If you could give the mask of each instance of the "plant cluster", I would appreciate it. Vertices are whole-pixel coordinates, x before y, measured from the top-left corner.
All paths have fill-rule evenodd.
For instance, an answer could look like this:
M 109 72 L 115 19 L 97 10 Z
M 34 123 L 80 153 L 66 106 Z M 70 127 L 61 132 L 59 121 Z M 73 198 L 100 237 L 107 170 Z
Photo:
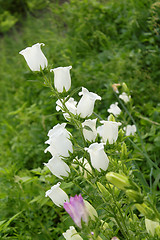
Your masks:
M 52 96 L 57 97 L 56 110 L 61 111 L 66 122 L 54 126 L 48 133 L 49 138 L 45 143 L 49 145 L 45 151 L 50 153 L 52 157 L 49 162 L 44 164 L 50 171 L 54 175 L 65 184 L 69 185 L 72 183 L 73 190 L 66 186 L 66 190 L 71 197 L 69 198 L 66 192 L 60 187 L 61 181 L 54 185 L 46 193 L 46 197 L 50 197 L 54 204 L 65 209 L 78 227 L 78 233 L 73 225 L 67 230 L 63 235 L 66 240 L 77 239 L 146 239 L 147 234 L 157 240 L 160 236 L 160 215 L 157 209 L 157 204 L 151 193 L 149 192 L 150 188 L 141 171 L 137 166 L 136 162 L 138 159 L 130 157 L 130 150 L 127 143 L 128 139 L 134 146 L 134 136 L 137 131 L 137 137 L 141 138 L 140 134 L 135 121 L 129 112 L 129 109 L 133 108 L 133 102 L 128 88 L 126 84 L 113 84 L 112 87 L 116 95 L 119 102 L 134 124 L 125 125 L 122 111 L 119 107 L 117 102 L 111 104 L 108 110 L 109 115 L 107 119 L 103 119 L 98 114 L 94 112 L 94 107 L 96 100 L 101 100 L 101 97 L 95 93 L 88 91 L 84 86 L 78 95 L 82 97 L 77 104 L 73 97 L 79 89 L 73 90 L 70 94 L 66 96 L 71 87 L 71 79 L 70 72 L 72 66 L 50 69 L 50 72 L 54 72 L 54 82 L 51 76 L 46 76 L 43 70 L 48 66 L 48 62 L 41 49 L 41 44 L 37 43 L 31 47 L 26 48 L 20 52 L 24 57 L 29 67 L 33 71 L 41 71 L 44 79 L 44 85 L 50 88 Z M 141 142 L 148 167 L 158 169 L 157 165 L 152 161 L 143 147 L 143 139 Z M 145 223 L 146 232 L 142 223 L 142 218 Z M 70 125 L 70 132 L 65 128 Z M 73 198 L 72 193 L 77 192 Z M 136 172 L 137 176 L 133 173 Z
M 160 208 L 160 197 L 159 190 L 160 186 L 159 161 L 160 150 L 159 146 L 160 138 L 160 116 L 159 93 L 160 89 L 159 80 L 160 74 L 159 67 L 160 63 L 159 52 L 159 1 L 148 0 L 127 1 L 123 0 L 99 1 L 90 0 L 50 1 L 48 10 L 44 9 L 39 12 L 31 10 L 41 6 L 40 1 L 31 0 L 32 6 L 26 8 L 27 14 L 21 14 L 16 3 L 22 4 L 26 1 L 16 1 L 9 6 L 20 12 L 12 14 L 19 19 L 18 15 L 22 15 L 21 24 L 17 24 L 8 34 L 1 35 L 0 42 L 0 79 L 1 83 L 0 100 L 0 132 L 1 154 L 0 169 L 0 238 L 5 239 L 33 240 L 64 239 L 62 234 L 73 225 L 81 237 L 88 237 L 85 233 L 91 234 L 82 221 L 82 229 L 78 228 L 62 207 L 57 207 L 47 196 L 45 199 L 45 192 L 61 180 L 61 189 L 70 197 L 81 196 L 95 208 L 99 218 L 108 223 L 109 227 L 105 225 L 109 239 L 115 236 L 123 239 L 122 234 L 110 211 L 110 216 L 106 219 L 104 211 L 111 202 L 112 196 L 105 195 L 107 202 L 103 204 L 99 187 L 95 189 L 94 185 L 100 178 L 100 182 L 108 191 L 109 175 L 107 180 L 103 170 L 94 168 L 89 153 L 89 147 L 94 141 L 100 144 L 106 141 L 106 134 L 114 121 L 121 124 L 116 142 L 108 139 L 104 149 L 109 161 L 108 167 L 105 173 L 115 173 L 127 176 L 136 186 L 131 188 L 134 198 L 129 198 L 130 192 L 110 184 L 116 193 L 115 200 L 121 208 L 122 212 L 128 214 L 128 209 L 132 209 L 135 214 L 131 219 L 126 217 L 127 228 L 139 239 L 156 239 L 157 235 L 147 234 L 145 224 L 150 225 L 150 233 L 154 228 L 155 222 L 145 221 L 135 204 L 136 192 L 147 206 Z M 55 71 L 50 73 L 46 68 L 41 72 L 30 71 L 17 53 L 26 46 L 30 46 L 38 41 L 47 43 L 44 51 L 49 63 L 56 68 L 60 66 L 71 66 L 72 86 L 71 91 L 55 94 L 53 79 Z M 70 134 L 68 145 L 72 141 L 71 157 L 63 157 L 60 162 L 69 171 L 63 171 L 62 179 L 58 180 L 58 176 L 53 175 L 48 168 L 51 155 L 49 151 L 44 154 L 44 142 L 48 141 L 46 135 L 50 128 L 62 123 L 66 124 L 65 128 Z M 94 113 L 86 119 L 77 116 L 76 110 L 80 97 L 77 93 L 83 92 L 84 88 L 102 97 L 96 101 L 94 107 Z M 62 99 L 73 118 L 75 116 L 82 129 L 75 127 L 75 123 L 71 124 L 67 119 L 69 115 L 68 111 L 61 103 Z M 53 88 L 47 88 L 43 86 L 42 76 L 47 77 Z M 127 154 L 122 168 L 121 151 L 122 145 Z M 84 146 L 82 139 L 83 130 L 88 130 L 88 136 L 90 140 L 85 140 Z M 95 232 L 103 239 L 102 233 L 97 232 L 103 227 L 95 222 Z M 88 223 L 93 228 L 94 221 L 88 216 Z M 93 188 L 88 184 L 86 189 L 86 178 L 93 183 Z M 94 127 L 91 132 L 86 125 L 92 123 Z M 6 0 L 1 5 L 1 11 L 3 6 L 12 1 Z M 115 118 L 108 119 L 109 113 L 113 114 Z M 96 174 L 96 178 L 91 177 L 91 171 Z M 112 204 L 112 209 L 117 213 L 117 208 Z M 126 94 L 129 98 L 128 102 L 124 101 Z M 80 153 L 79 146 L 83 145 L 83 149 Z M 81 159 L 83 152 L 87 156 Z M 130 90 L 125 87 L 124 81 Z M 147 205 L 152 202 L 153 206 Z M 140 187 L 138 191 L 136 185 Z

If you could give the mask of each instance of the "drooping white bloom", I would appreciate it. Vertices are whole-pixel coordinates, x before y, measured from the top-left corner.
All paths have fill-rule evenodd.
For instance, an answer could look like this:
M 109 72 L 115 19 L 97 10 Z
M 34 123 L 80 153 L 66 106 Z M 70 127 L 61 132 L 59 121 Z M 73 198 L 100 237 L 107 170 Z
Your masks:
M 77 114 L 80 115 L 81 118 L 89 117 L 93 113 L 94 105 L 96 100 L 101 100 L 101 97 L 96 94 L 92 92 L 89 92 L 86 88 L 82 87 L 82 91 L 80 93 L 79 91 L 79 96 L 82 96 L 77 106 Z
M 124 129 L 126 132 L 126 136 L 134 135 L 136 131 L 136 126 L 134 125 L 126 125 L 128 126 L 124 127 Z
M 113 115 L 117 117 L 121 112 L 121 110 L 118 106 L 118 102 L 114 103 L 116 104 L 111 104 L 109 109 L 107 111 L 110 113 L 115 114 Z
M 105 171 L 106 170 L 107 170 L 109 162 L 109 160 L 106 153 L 104 151 L 104 144 L 102 143 L 94 143 L 90 145 L 89 148 L 85 148 L 85 149 L 90 155 L 91 163 L 93 167 L 99 171 L 101 171 L 101 169 Z
M 89 119 L 87 120 L 85 120 L 82 124 L 83 129 L 83 133 L 85 140 L 90 141 L 90 142 L 95 141 L 97 135 L 96 124 L 97 119 L 92 119 L 94 120 Z M 86 129 L 85 126 L 89 127 L 91 130 Z
M 121 95 L 119 95 L 120 100 L 121 99 L 126 103 L 128 103 L 130 101 L 131 97 L 132 96 L 128 96 L 124 91 Z
M 71 227 L 64 233 L 63 234 L 63 235 L 66 240 L 84 240 L 82 238 L 77 232 L 73 226 L 69 226 Z
M 77 109 L 76 104 L 77 106 L 77 102 L 73 99 L 75 98 L 70 97 L 68 100 L 68 101 L 65 102 L 65 105 L 69 112 L 75 115 L 76 115 Z M 66 120 L 70 120 L 70 115 L 67 113 L 66 113 L 64 108 L 63 107 L 62 103 L 59 99 L 56 101 L 57 107 L 56 105 L 56 110 L 59 111 L 61 110 L 63 113 L 63 115 Z M 66 96 L 65 100 L 67 98 Z
M 46 165 L 52 173 L 52 174 L 61 179 L 63 179 L 62 176 L 68 177 L 69 174 L 67 173 L 70 173 L 70 169 L 68 165 L 62 160 L 59 158 L 61 157 L 55 156 L 51 158 L 48 163 L 44 163 L 45 167 Z
M 60 184 L 61 184 L 60 182 L 56 184 L 57 185 L 52 186 L 50 190 L 47 191 L 45 195 L 46 197 L 49 196 L 54 203 L 54 205 L 55 203 L 58 207 L 63 206 L 64 203 L 69 201 L 68 195 L 60 188 Z
M 50 152 L 52 156 L 58 156 L 69 157 L 69 152 L 73 153 L 73 150 L 72 143 L 69 138 L 70 138 L 71 134 L 65 129 L 66 123 L 61 123 L 63 124 L 58 124 L 51 129 L 48 133 L 49 139 L 44 143 L 51 145 L 45 149 L 45 154 L 48 150 Z
M 159 222 L 153 221 L 149 219 L 145 218 L 145 224 L 147 232 L 153 236 L 155 235 L 156 227 L 158 227 L 160 224 Z
M 67 66 L 69 67 L 61 67 L 55 68 L 50 70 L 50 72 L 54 72 L 54 85 L 57 91 L 61 93 L 65 90 L 66 92 L 70 89 L 71 85 L 70 68 L 71 70 L 72 66 Z
M 35 44 L 31 47 L 27 47 L 27 48 L 19 52 L 19 54 L 23 55 L 29 67 L 32 71 L 40 71 L 41 68 L 42 70 L 46 67 L 48 66 L 48 62 L 47 59 L 43 53 L 41 49 L 41 45 L 43 46 L 46 44 L 42 43 L 39 43 Z
M 103 125 L 98 127 L 97 130 L 98 134 L 102 137 L 102 140 L 105 144 L 108 140 L 109 144 L 113 144 L 117 140 L 118 136 L 118 126 L 119 126 L 122 124 L 118 122 L 108 121 L 100 121 Z

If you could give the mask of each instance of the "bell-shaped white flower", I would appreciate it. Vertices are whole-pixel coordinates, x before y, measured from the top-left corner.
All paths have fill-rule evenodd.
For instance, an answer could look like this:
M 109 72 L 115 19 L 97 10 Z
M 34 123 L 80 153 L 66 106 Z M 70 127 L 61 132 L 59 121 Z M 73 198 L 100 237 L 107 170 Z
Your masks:
M 136 126 L 134 125 L 126 125 L 128 126 L 124 127 L 124 129 L 126 132 L 126 136 L 134 135 L 136 131 Z
M 77 232 L 73 226 L 69 226 L 71 227 L 64 233 L 63 234 L 63 235 L 66 240 L 84 240 L 82 238 Z
M 75 115 L 76 115 L 77 111 L 77 106 L 76 108 L 77 102 L 73 99 L 75 98 L 70 97 L 68 100 L 68 101 L 65 102 L 65 105 L 69 112 Z M 68 121 L 70 120 L 70 115 L 67 113 L 66 113 L 61 101 L 59 99 L 56 101 L 57 107 L 56 105 L 56 110 L 59 111 L 61 110 L 63 113 L 64 118 Z
M 110 107 L 107 111 L 110 113 L 112 113 L 116 118 L 121 112 L 121 110 L 118 106 L 118 102 L 114 103 L 116 104 L 111 104 Z
M 120 100 L 121 99 L 126 103 L 128 103 L 130 101 L 131 97 L 132 96 L 128 96 L 124 91 L 121 95 L 119 95 Z
M 36 44 L 35 44 L 31 47 L 27 47 L 27 48 L 19 52 L 19 54 L 23 55 L 29 67 L 32 71 L 40 71 L 41 69 L 43 70 L 44 68 L 48 66 L 48 63 L 47 59 L 43 53 L 41 49 L 41 45 L 43 46 L 46 44 L 42 43 L 38 43 Z
M 49 196 L 50 198 L 54 203 L 54 204 L 58 206 L 58 207 L 63 206 L 63 205 L 65 202 L 69 202 L 69 200 L 68 196 L 60 187 L 61 182 L 60 184 L 60 182 L 56 184 L 57 185 L 52 186 L 50 190 L 47 191 L 45 195 L 46 197 Z
M 73 150 L 72 143 L 69 138 L 70 138 L 71 134 L 65 129 L 66 123 L 61 123 L 63 124 L 58 124 L 51 129 L 48 133 L 49 139 L 44 143 L 51 145 L 45 149 L 45 154 L 48 150 L 50 152 L 52 156 L 58 156 L 69 157 L 69 152 L 73 153 Z
M 97 119 L 92 119 L 94 120 L 89 119 L 87 120 L 85 120 L 82 124 L 83 130 L 83 134 L 86 141 L 91 141 L 89 142 L 95 141 L 97 135 L 96 124 Z M 91 129 L 86 129 L 85 126 L 90 128 Z
M 106 153 L 104 151 L 104 144 L 102 143 L 94 143 L 90 145 L 89 148 L 85 148 L 85 149 L 90 155 L 91 163 L 93 167 L 99 171 L 101 171 L 101 169 L 105 171 L 106 170 L 107 170 L 109 162 L 109 160 Z
M 61 93 L 65 90 L 66 92 L 70 89 L 71 85 L 70 68 L 71 70 L 72 66 L 67 66 L 69 67 L 61 67 L 55 68 L 50 70 L 50 72 L 54 72 L 54 85 L 57 91 Z
M 82 97 L 79 102 L 77 106 L 77 114 L 80 115 L 81 118 L 89 117 L 93 113 L 94 105 L 96 100 L 101 100 L 101 97 L 96 94 L 92 92 L 89 92 L 86 88 L 82 87 L 82 91 L 80 93 L 79 91 L 79 96 L 83 96 Z
M 97 130 L 98 134 L 102 137 L 102 140 L 105 144 L 108 140 L 109 144 L 113 144 L 117 140 L 118 136 L 118 126 L 119 126 L 122 124 L 118 122 L 108 121 L 100 121 L 103 125 L 98 127 Z
M 51 158 L 48 163 L 44 163 L 45 167 L 46 165 L 52 173 L 52 174 L 61 179 L 63 179 L 62 176 L 68 177 L 69 174 L 67 173 L 70 173 L 70 169 L 68 165 L 62 160 L 59 158 L 61 157 L 55 156 Z

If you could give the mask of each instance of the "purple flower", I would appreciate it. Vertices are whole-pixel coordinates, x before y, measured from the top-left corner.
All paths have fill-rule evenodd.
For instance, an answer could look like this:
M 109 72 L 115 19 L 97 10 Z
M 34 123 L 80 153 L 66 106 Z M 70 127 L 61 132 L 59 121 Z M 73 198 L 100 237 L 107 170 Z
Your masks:
M 70 197 L 70 202 L 65 202 L 64 204 L 64 208 L 68 213 L 71 217 L 77 226 L 81 228 L 82 227 L 81 224 L 81 220 L 82 220 L 87 223 L 88 223 L 88 215 L 89 215 L 86 207 L 82 197 L 80 193 L 79 196 L 75 195 L 75 197 Z

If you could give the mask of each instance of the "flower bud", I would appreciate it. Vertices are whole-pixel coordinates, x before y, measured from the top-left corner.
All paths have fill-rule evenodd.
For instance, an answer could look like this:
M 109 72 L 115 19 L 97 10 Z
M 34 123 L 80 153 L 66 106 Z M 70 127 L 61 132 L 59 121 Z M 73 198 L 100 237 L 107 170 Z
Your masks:
M 118 88 L 121 84 L 117 83 L 119 84 L 115 83 L 113 84 L 112 85 L 113 91 L 117 93 L 119 93 Z
M 98 188 L 104 197 L 106 196 L 106 198 L 109 194 L 108 190 L 99 182 L 97 182 L 97 184 Z
M 98 215 L 96 210 L 95 209 L 88 201 L 84 200 L 83 200 L 86 207 L 88 211 L 88 213 L 90 217 L 93 221 L 96 221 L 96 218 L 98 218 Z
M 103 239 L 99 236 L 95 239 L 97 240 L 101 240 Z
M 127 147 L 125 143 L 124 141 L 121 147 L 121 158 L 123 159 L 127 157 L 128 156 L 127 151 Z
M 123 141 L 124 136 L 124 132 L 123 129 L 120 129 L 118 133 L 118 135 L 120 142 Z
M 116 121 L 114 116 L 111 114 L 108 116 L 108 121 L 116 122 L 114 121 Z
M 127 189 L 129 190 L 126 190 L 126 194 L 129 198 L 134 200 L 135 201 L 139 203 L 143 203 L 143 198 L 142 194 L 137 191 L 131 189 Z
M 123 91 L 129 93 L 129 90 L 125 82 L 124 83 L 123 81 L 122 86 Z
M 149 219 L 145 218 L 145 224 L 147 232 L 153 236 L 155 235 L 155 232 L 158 233 L 158 228 L 160 227 L 160 223 L 155 221 L 153 221 Z
M 155 232 L 160 239 L 160 225 L 158 225 L 157 227 L 156 225 Z
M 139 212 L 143 214 L 146 218 L 154 220 L 155 218 L 155 214 L 153 210 L 144 203 L 140 204 L 135 204 L 135 206 L 139 211 Z
M 109 229 L 109 227 L 108 223 L 102 220 L 101 221 L 101 222 L 103 230 L 105 230 Z
M 127 187 L 131 187 L 131 185 L 127 176 L 112 172 L 110 172 L 106 174 L 106 176 L 107 180 L 117 187 L 122 190 L 126 190 Z

